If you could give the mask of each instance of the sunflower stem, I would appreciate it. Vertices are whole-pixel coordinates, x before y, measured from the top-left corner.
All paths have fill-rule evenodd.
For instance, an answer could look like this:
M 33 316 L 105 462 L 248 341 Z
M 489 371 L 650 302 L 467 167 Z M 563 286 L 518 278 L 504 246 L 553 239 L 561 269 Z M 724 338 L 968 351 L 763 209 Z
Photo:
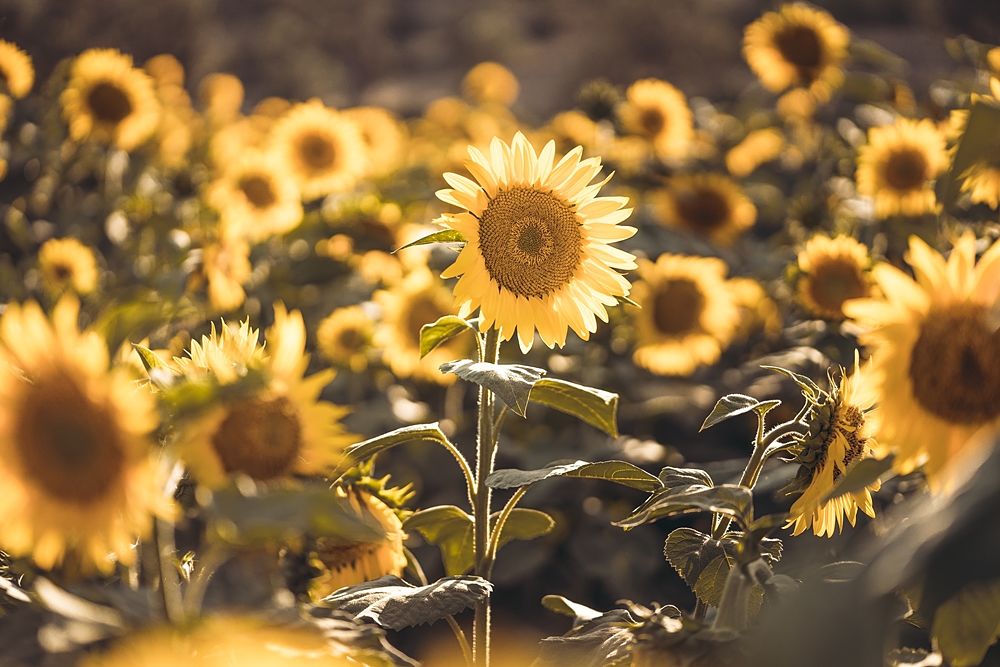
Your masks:
M 175 555 L 174 528 L 172 524 L 158 517 L 154 517 L 153 533 L 154 547 L 156 557 L 160 588 L 164 610 L 167 619 L 171 624 L 178 625 L 183 624 L 185 618 L 184 605 L 180 585 L 180 578 L 173 562 Z
M 466 667 L 472 667 L 472 653 L 465 634 L 461 627 L 452 615 L 445 616 L 445 618 L 454 635 L 462 653 Z M 424 586 L 428 585 L 428 580 L 419 562 L 411 551 L 404 547 L 404 553 L 407 563 L 407 567 L 411 570 L 419 585 Z
M 528 487 L 522 486 L 517 489 L 505 505 L 502 510 L 495 525 L 493 527 L 489 547 L 486 554 L 486 558 L 485 575 L 488 580 L 492 575 L 492 569 L 496 559 L 496 555 L 500 547 L 500 541 L 504 526 L 517 504 L 527 491 Z

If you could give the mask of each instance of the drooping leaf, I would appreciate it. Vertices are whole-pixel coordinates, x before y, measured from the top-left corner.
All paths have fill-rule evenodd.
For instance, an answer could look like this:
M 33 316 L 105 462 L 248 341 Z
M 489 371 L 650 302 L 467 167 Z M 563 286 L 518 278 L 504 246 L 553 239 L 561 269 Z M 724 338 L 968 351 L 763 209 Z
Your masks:
M 556 595 L 547 595 L 542 598 L 542 605 L 548 610 L 571 618 L 575 621 L 589 621 L 602 615 L 602 612 L 572 601 L 562 596 Z
M 415 531 L 421 534 L 427 542 L 436 545 L 440 550 L 446 574 L 450 576 L 462 575 L 472 569 L 474 557 L 473 550 L 473 517 L 457 507 L 449 505 L 428 508 L 416 512 L 407 519 L 403 526 L 406 531 Z
M 412 241 L 394 250 L 393 254 L 405 249 L 416 246 L 437 243 L 453 243 L 458 242 L 462 243 L 467 242 L 465 238 L 459 231 L 451 229 L 447 229 L 438 231 Z
M 532 386 L 547 372 L 543 369 L 517 364 L 496 364 L 466 360 L 458 360 L 440 365 L 440 370 L 444 373 L 454 373 L 463 379 L 482 386 L 491 391 L 519 416 L 524 416 Z
M 620 609 L 610 611 L 595 617 L 577 622 L 571 630 L 562 636 L 548 637 L 541 641 L 539 658 L 535 664 L 540 667 L 560 667 L 566 665 L 577 667 L 624 667 L 631 663 L 631 648 L 633 641 L 633 630 L 638 624 L 627 610 Z
M 676 488 L 694 485 L 714 486 L 714 483 L 707 472 L 698 468 L 678 468 L 669 466 L 665 466 L 661 470 L 658 477 L 665 488 Z
M 664 488 L 654 492 L 647 500 L 629 515 L 613 524 L 628 530 L 655 521 L 661 518 L 701 511 L 707 511 L 729 516 L 745 527 L 752 519 L 752 491 L 740 485 L 726 484 L 712 487 L 697 484 L 685 487 Z
M 843 495 L 860 491 L 881 478 L 893 467 L 894 455 L 891 454 L 882 459 L 866 458 L 856 462 L 842 475 L 832 489 L 822 498 L 823 503 Z
M 509 514 L 501 532 L 499 542 L 500 547 L 514 540 L 531 540 L 549 534 L 555 526 L 555 520 L 548 514 L 542 511 L 528 508 L 514 508 Z M 496 522 L 499 513 L 495 513 L 491 518 L 491 524 Z
M 340 609 L 352 614 L 358 619 L 369 620 L 385 628 L 394 630 L 437 621 L 460 612 L 489 597 L 492 591 L 492 584 L 484 579 L 472 576 L 447 577 L 427 585 L 418 587 L 404 581 L 398 577 L 390 575 L 365 583 L 340 589 L 322 600 L 321 604 L 334 609 Z
M 956 667 L 970 667 L 981 664 L 987 651 L 1000 637 L 1000 579 L 984 584 L 975 584 L 965 588 L 937 608 L 932 625 L 932 634 L 941 653 L 949 665 Z
M 755 410 L 761 417 L 769 411 L 781 403 L 777 400 L 760 401 L 750 396 L 739 394 L 728 394 L 719 399 L 711 412 L 706 418 L 699 430 L 703 431 L 728 419 Z
M 793 380 L 799 387 L 807 398 L 818 398 L 823 392 L 819 385 L 810 378 L 804 375 L 779 366 L 767 365 L 762 365 L 761 368 L 782 374 Z
M 445 315 L 433 323 L 425 324 L 420 329 L 419 345 L 420 357 L 424 357 L 443 343 L 466 331 L 477 332 L 478 319 L 468 320 L 452 315 Z
M 603 431 L 614 438 L 618 435 L 616 416 L 619 396 L 613 393 L 553 378 L 542 378 L 535 382 L 529 395 L 529 400 L 545 405 L 575 417 Z
M 359 463 L 395 446 L 411 442 L 429 441 L 441 444 L 449 444 L 448 440 L 437 422 L 415 425 L 403 427 L 382 435 L 352 445 L 346 449 L 346 456 L 352 463 Z
M 527 471 L 516 469 L 504 469 L 495 471 L 487 479 L 487 483 L 491 488 L 504 489 L 526 486 L 553 477 L 573 477 L 591 479 L 601 479 L 648 492 L 654 491 L 662 486 L 658 478 L 632 464 L 622 461 L 608 461 L 592 463 L 581 461 L 561 464 L 555 463 L 540 469 Z

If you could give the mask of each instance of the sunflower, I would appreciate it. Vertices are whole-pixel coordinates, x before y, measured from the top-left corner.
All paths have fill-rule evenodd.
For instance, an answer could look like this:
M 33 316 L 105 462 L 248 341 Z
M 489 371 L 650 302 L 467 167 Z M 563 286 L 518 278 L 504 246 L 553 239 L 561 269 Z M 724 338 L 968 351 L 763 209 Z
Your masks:
M 875 517 L 871 493 L 879 490 L 881 484 L 877 480 L 858 491 L 850 492 L 825 502 L 824 498 L 848 469 L 859 461 L 873 456 L 875 443 L 873 436 L 877 418 L 874 395 L 862 376 L 856 352 L 853 373 L 849 376 L 841 369 L 841 380 L 814 405 L 810 413 L 808 433 L 793 461 L 800 464 L 796 479 L 785 490 L 789 493 L 802 492 L 790 509 L 790 518 L 786 527 L 791 527 L 794 535 L 799 535 L 811 527 L 815 535 L 831 537 L 843 528 L 844 516 L 853 527 L 859 509 L 870 517 Z
M 747 176 L 763 164 L 776 159 L 780 156 L 785 144 L 784 136 L 781 131 L 775 128 L 766 128 L 749 132 L 744 139 L 728 151 L 725 157 L 726 167 L 733 176 L 740 178 Z
M 149 436 L 158 424 L 155 401 L 151 394 L 134 386 L 126 369 L 110 367 L 109 352 L 97 332 L 77 329 L 78 303 L 68 296 L 58 302 L 49 320 L 36 303 L 8 305 L 0 320 L 0 458 L 4 463 L 0 468 L 0 548 L 13 555 L 30 557 L 46 570 L 65 562 L 82 572 L 112 572 L 116 561 L 127 564 L 134 561 L 133 541 L 148 534 L 153 514 L 169 516 L 170 506 Z
M 881 218 L 895 215 L 916 216 L 935 211 L 937 206 L 933 182 L 948 165 L 948 156 L 943 135 L 930 120 L 899 119 L 893 125 L 869 129 L 867 144 L 859 149 L 857 173 L 857 187 L 860 194 L 874 198 L 876 214 Z
M 299 182 L 305 200 L 313 200 L 334 192 L 350 189 L 367 168 L 367 161 L 364 141 L 358 127 L 338 112 L 316 101 L 294 105 L 272 128 L 272 143 L 282 164 Z
M 800 300 L 807 310 L 818 317 L 835 320 L 844 318 L 843 305 L 849 299 L 868 297 L 871 293 L 871 281 L 868 274 L 871 264 L 868 247 L 845 234 L 832 238 L 818 233 L 807 242 L 797 256 L 798 280 L 798 291 Z
M 365 146 L 368 159 L 368 172 L 375 176 L 383 176 L 395 170 L 401 163 L 406 145 L 405 129 L 398 119 L 387 110 L 380 107 L 355 107 L 344 111 L 343 115 L 357 126 Z
M 1000 207 L 1000 164 L 981 161 L 974 164 L 965 171 L 962 178 L 961 192 L 970 192 L 970 201 L 974 204 L 984 204 L 994 209 Z
M 733 180 L 721 174 L 708 173 L 704 174 L 682 175 L 672 178 L 656 207 L 663 223 L 723 245 L 728 245 L 756 222 L 757 210 L 753 203 Z
M 644 137 L 650 141 L 657 156 L 662 159 L 677 160 L 687 156 L 694 135 L 692 114 L 683 93 L 667 82 L 656 79 L 645 79 L 633 83 L 626 91 L 626 99 L 618 108 L 619 119 L 625 131 Z
M 41 246 L 38 253 L 38 261 L 43 283 L 47 291 L 52 294 L 59 294 L 68 289 L 79 295 L 88 295 L 96 289 L 99 278 L 98 266 L 93 252 L 90 247 L 71 237 L 59 239 L 50 239 Z
M 440 373 L 439 367 L 443 363 L 464 357 L 470 349 L 468 337 L 457 337 L 441 345 L 421 359 L 419 353 L 419 333 L 423 325 L 433 323 L 442 316 L 454 314 L 453 300 L 446 286 L 427 267 L 417 267 L 405 275 L 400 282 L 387 289 L 376 291 L 372 299 L 381 307 L 382 321 L 376 329 L 374 339 L 375 346 L 380 349 L 393 374 L 400 378 L 412 377 L 441 384 L 451 384 L 457 378 L 453 375 Z
M 331 362 L 349 368 L 355 373 L 362 373 L 368 365 L 368 355 L 374 333 L 374 323 L 361 305 L 336 309 L 321 321 L 317 329 L 317 345 L 322 356 Z
M 336 488 L 336 494 L 348 499 L 355 512 L 374 518 L 387 533 L 379 542 L 347 544 L 328 542 L 320 538 L 317 542 L 311 564 L 319 571 L 319 575 L 310 582 L 309 595 L 313 600 L 318 601 L 342 587 L 354 585 L 389 575 L 401 576 L 407 562 L 403 547 L 404 534 L 401 521 L 393 510 L 375 495 L 365 490 L 350 488 Z
M 33 86 L 35 73 L 31 58 L 22 50 L 14 44 L 5 40 L 0 40 L 0 81 L 8 94 L 15 98 L 23 98 Z
M 244 99 L 244 87 L 239 78 L 231 74 L 225 73 L 213 73 L 202 79 L 198 89 L 198 96 L 206 116 L 213 125 L 224 125 L 237 119 Z
M 850 35 L 847 29 L 826 12 L 801 3 L 783 5 L 778 11 L 767 12 L 747 27 L 744 34 L 743 54 L 749 65 L 767 89 L 777 93 L 794 87 L 807 93 L 816 102 L 826 102 L 845 79 L 841 65 L 846 58 Z
M 278 166 L 272 156 L 266 153 L 249 151 L 229 165 L 218 179 L 208 186 L 207 200 L 217 210 L 224 221 L 252 241 L 260 241 L 272 235 L 286 234 L 302 222 L 303 212 L 298 185 L 295 180 Z
M 189 361 L 180 360 L 175 364 L 188 380 L 198 382 L 207 371 L 224 384 L 238 381 L 244 368 L 262 371 L 267 385 L 253 393 L 218 402 L 182 426 L 176 450 L 198 481 L 213 488 L 225 485 L 229 474 L 240 473 L 259 481 L 269 481 L 297 475 L 322 475 L 340 462 L 343 449 L 357 439 L 344 431 L 340 421 L 347 410 L 319 399 L 320 393 L 333 378 L 334 372 L 330 370 L 303 377 L 309 360 L 305 352 L 306 333 L 301 314 L 297 311 L 288 312 L 279 302 L 275 307 L 274 324 L 266 334 L 267 348 L 262 351 L 255 343 L 256 333 L 248 328 L 232 331 L 237 340 L 228 343 L 215 333 L 188 354 Z
M 455 189 L 438 190 L 437 197 L 466 211 L 442 217 L 443 223 L 463 234 L 466 242 L 456 261 L 441 274 L 446 278 L 461 276 L 453 289 L 463 317 L 479 308 L 482 314 L 480 328 L 484 331 L 495 326 L 505 341 L 517 334 L 522 351 L 531 348 L 536 328 L 546 346 L 564 345 L 569 327 L 585 340 L 596 330 L 596 318 L 607 321 L 607 306 L 616 305 L 619 297 L 628 295 L 630 284 L 618 271 L 635 268 L 635 257 L 610 245 L 633 235 L 636 228 L 619 225 L 632 213 L 626 197 L 597 197 L 600 188 L 611 178 L 591 184 L 602 168 L 599 157 L 580 160 L 583 148 L 577 147 L 554 165 L 555 142 L 549 141 L 539 155 L 520 132 L 510 146 L 496 138 L 491 144 L 489 157 L 471 146 L 466 166 L 477 181 L 447 172 L 444 179 Z
M 508 107 L 517 99 L 519 92 L 519 84 L 515 75 L 508 69 L 499 63 L 486 61 L 478 64 L 469 70 L 462 82 L 462 89 L 467 98 L 478 104 L 493 104 Z
M 586 151 L 592 150 L 598 141 L 599 129 L 597 124 L 581 111 L 572 110 L 559 113 L 551 119 L 544 132 L 556 142 L 557 149 L 567 151 L 578 145 L 583 146 Z
M 641 279 L 634 286 L 634 299 L 642 308 L 633 315 L 637 341 L 633 357 L 636 364 L 660 375 L 689 375 L 700 366 L 715 363 L 737 333 L 740 322 L 739 304 L 725 278 L 727 267 L 723 261 L 715 258 L 693 257 L 663 254 L 654 262 L 640 260 L 638 272 Z
M 237 308 L 245 302 L 246 294 L 243 286 L 249 281 L 252 273 L 252 266 L 249 256 L 250 250 L 249 245 L 238 233 L 227 230 L 228 225 L 222 224 L 223 230 L 219 238 L 203 249 L 202 274 L 206 282 L 209 300 L 214 309 L 225 312 Z
M 922 464 L 932 489 L 941 488 L 948 464 L 964 452 L 976 434 L 994 432 L 1000 425 L 1000 337 L 996 330 L 996 314 L 1000 298 L 1000 242 L 994 242 L 976 265 L 974 236 L 969 232 L 956 242 L 947 261 L 918 237 L 911 237 L 907 259 L 917 280 L 888 264 L 876 265 L 872 275 L 883 296 L 847 302 L 843 311 L 863 328 L 858 340 L 870 349 L 873 358 L 872 379 L 879 398 L 883 419 L 878 436 L 881 443 L 896 454 L 895 467 L 903 474 Z
M 126 151 L 134 149 L 148 139 L 156 129 L 160 112 L 151 78 L 143 71 L 134 67 L 131 57 L 112 49 L 92 49 L 84 52 L 73 61 L 68 83 L 60 98 L 64 116 L 69 126 L 70 136 L 75 140 L 92 139 L 106 143 L 112 143 Z

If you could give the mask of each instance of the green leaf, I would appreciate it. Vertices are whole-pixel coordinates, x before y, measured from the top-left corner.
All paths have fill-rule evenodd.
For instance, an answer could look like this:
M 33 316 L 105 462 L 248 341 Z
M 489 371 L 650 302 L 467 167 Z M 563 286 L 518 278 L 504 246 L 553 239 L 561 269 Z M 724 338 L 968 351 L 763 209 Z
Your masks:
M 880 478 L 893 467 L 894 455 L 891 454 L 882 459 L 866 458 L 856 462 L 842 475 L 834 486 L 823 498 L 821 502 L 825 502 L 849 493 L 859 492 Z
M 419 345 L 421 359 L 442 344 L 465 331 L 477 332 L 476 325 L 478 318 L 471 321 L 452 315 L 447 315 L 440 318 L 435 322 L 423 325 L 420 330 Z
M 158 368 L 170 368 L 167 364 L 149 348 L 140 344 L 132 343 L 132 346 L 138 355 L 146 371 L 149 372 Z
M 725 556 L 719 556 L 714 559 L 703 569 L 695 583 L 693 590 L 699 599 L 706 604 L 716 607 L 720 604 L 730 569 L 730 564 Z
M 804 396 L 808 398 L 816 398 L 820 396 L 824 393 L 817 383 L 810 378 L 802 374 L 778 366 L 766 365 L 762 365 L 761 368 L 782 374 L 793 380 L 800 388 Z
M 633 631 L 639 624 L 626 609 L 616 609 L 586 620 L 575 623 L 572 629 L 562 636 L 548 637 L 541 640 L 538 660 L 534 664 L 538 667 L 562 667 L 566 665 L 577 667 L 626 667 L 632 663 L 631 651 L 634 640 Z
M 504 469 L 495 471 L 487 479 L 487 484 L 493 489 L 507 489 L 525 486 L 554 477 L 570 477 L 605 480 L 647 492 L 658 490 L 662 485 L 659 479 L 638 467 L 623 461 L 609 461 L 592 463 L 578 461 L 563 464 L 555 463 L 540 469 L 527 471 L 516 469 Z
M 973 103 L 970 109 L 964 132 L 957 144 L 950 171 L 946 179 L 942 199 L 947 202 L 953 202 L 959 195 L 961 185 L 969 168 L 980 162 L 993 163 L 1000 148 L 1000 105 L 993 101 L 984 98 Z
M 745 526 L 752 521 L 752 492 L 747 488 L 740 485 L 728 484 L 711 487 L 698 484 L 686 487 L 664 488 L 654 492 L 648 499 L 628 516 L 613 524 L 627 530 L 655 521 L 661 518 L 702 511 L 713 512 L 731 517 L 741 525 Z
M 520 416 L 524 417 L 532 387 L 547 372 L 543 369 L 517 364 L 496 364 L 466 360 L 459 360 L 442 364 L 439 369 L 444 373 L 454 373 L 463 379 L 482 386 L 491 391 Z
M 699 431 L 703 431 L 727 419 L 755 410 L 761 417 L 776 406 L 781 404 L 779 400 L 760 401 L 750 396 L 739 394 L 728 394 L 719 399 L 712 411 L 704 421 Z
M 687 487 L 693 485 L 714 486 L 714 483 L 707 472 L 698 468 L 678 468 L 669 466 L 665 466 L 660 472 L 658 476 L 664 487 L 669 488 Z
M 474 564 L 473 543 L 473 517 L 456 506 L 447 505 L 433 507 L 417 511 L 406 520 L 403 525 L 404 530 L 418 532 L 430 543 L 436 545 L 440 550 L 446 574 L 454 577 L 468 572 Z
M 395 630 L 436 621 L 458 613 L 489 597 L 492 591 L 492 584 L 478 576 L 446 577 L 425 586 L 416 587 L 395 576 L 390 575 L 360 585 L 343 588 L 324 598 L 320 604 L 330 608 L 343 610 L 359 619 L 371 621 L 387 629 Z
M 936 609 L 932 626 L 932 635 L 938 649 L 948 663 L 954 667 L 970 667 L 981 663 L 988 649 L 1000 637 L 1000 579 L 984 584 L 976 584 L 965 588 Z
M 437 422 L 427 424 L 413 425 L 400 428 L 390 432 L 349 446 L 345 452 L 347 458 L 354 463 L 360 463 L 384 451 L 401 444 L 424 441 L 436 442 L 440 444 L 450 444 Z
M 673 568 L 690 587 L 694 587 L 705 568 L 717 558 L 726 555 L 722 543 L 699 531 L 688 527 L 682 527 L 676 529 L 669 534 L 664 544 L 664 556 Z
M 438 243 L 466 242 L 465 238 L 459 231 L 451 229 L 445 229 L 425 236 L 404 245 L 393 251 L 393 254 L 410 247 L 429 244 Z
M 619 396 L 617 394 L 553 378 L 542 378 L 535 382 L 529 394 L 529 400 L 545 405 L 575 417 L 603 431 L 612 437 L 618 437 L 616 416 Z
M 538 510 L 526 508 L 514 508 L 508 516 L 500 535 L 499 546 L 501 547 L 513 540 L 532 540 L 550 533 L 556 524 L 553 518 L 546 513 Z M 491 518 L 491 523 L 495 523 L 500 513 L 495 513 Z
M 576 621 L 588 621 L 596 618 L 602 615 L 602 612 L 572 601 L 562 596 L 556 595 L 545 595 L 542 599 L 542 605 L 548 610 L 558 614 L 572 618 Z

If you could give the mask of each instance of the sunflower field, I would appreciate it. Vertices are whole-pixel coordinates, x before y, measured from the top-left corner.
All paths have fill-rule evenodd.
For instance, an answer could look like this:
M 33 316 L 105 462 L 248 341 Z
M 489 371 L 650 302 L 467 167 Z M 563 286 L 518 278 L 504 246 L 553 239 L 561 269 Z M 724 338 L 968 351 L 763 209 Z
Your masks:
M 732 31 L 742 41 L 720 96 L 692 94 L 655 67 L 633 77 L 609 76 L 595 64 L 573 94 L 557 93 L 554 113 L 530 112 L 516 66 L 483 57 L 428 100 L 378 103 L 345 93 L 341 68 L 316 95 L 263 89 L 272 76 L 191 70 L 177 52 L 141 57 L 96 39 L 56 58 L 41 32 L 0 44 L 0 667 L 321 666 L 536 667 L 967 667 L 1000 664 L 1000 289 L 1000 45 L 958 34 L 943 40 L 935 76 L 838 20 L 835 9 L 796 2 L 759 7 Z M 461 24 L 480 36 L 505 23 L 488 13 Z M 1000 26 L 1000 7 L 985 3 L 983 25 Z M 531 26 L 539 36 L 557 30 L 538 14 Z M 402 20 L 389 26 L 400 42 L 409 34 Z

